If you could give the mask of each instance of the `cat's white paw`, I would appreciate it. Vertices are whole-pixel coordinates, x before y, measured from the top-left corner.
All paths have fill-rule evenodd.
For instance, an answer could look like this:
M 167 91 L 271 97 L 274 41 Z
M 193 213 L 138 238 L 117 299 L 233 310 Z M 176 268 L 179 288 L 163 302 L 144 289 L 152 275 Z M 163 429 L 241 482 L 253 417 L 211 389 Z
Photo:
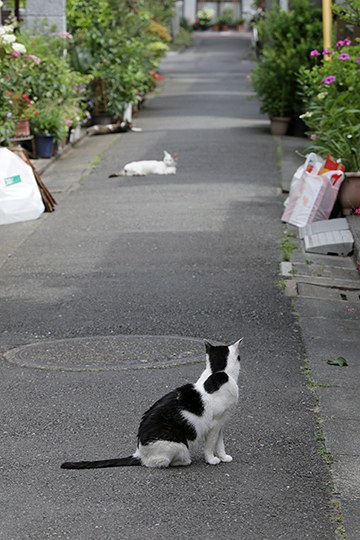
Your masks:
M 225 454 L 224 456 L 220 456 L 220 460 L 225 463 L 228 463 L 232 461 L 233 460 L 232 456 L 228 455 Z
M 215 457 L 210 457 L 206 459 L 206 462 L 211 465 L 216 465 L 220 463 L 220 459 L 218 457 L 214 456 Z

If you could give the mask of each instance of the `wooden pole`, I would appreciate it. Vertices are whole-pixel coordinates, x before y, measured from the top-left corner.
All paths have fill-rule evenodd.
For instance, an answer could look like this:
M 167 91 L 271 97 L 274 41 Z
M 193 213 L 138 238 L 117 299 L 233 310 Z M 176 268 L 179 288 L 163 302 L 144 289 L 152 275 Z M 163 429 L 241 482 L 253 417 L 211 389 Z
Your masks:
M 332 45 L 332 4 L 331 0 L 322 0 L 322 8 L 323 30 L 323 43 L 324 49 L 330 50 Z M 327 55 L 325 59 L 329 59 L 329 55 Z

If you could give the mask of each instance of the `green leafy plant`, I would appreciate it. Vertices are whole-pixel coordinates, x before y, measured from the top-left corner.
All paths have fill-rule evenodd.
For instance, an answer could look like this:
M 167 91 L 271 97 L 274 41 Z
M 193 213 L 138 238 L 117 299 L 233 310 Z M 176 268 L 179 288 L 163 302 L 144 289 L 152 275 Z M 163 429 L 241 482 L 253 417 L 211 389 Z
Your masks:
M 35 67 L 35 61 L 39 60 L 33 56 L 28 54 L 24 45 L 18 42 L 15 32 L 16 24 L 9 24 L 0 27 L 0 143 L 5 144 L 10 144 L 10 139 L 14 134 L 14 129 L 17 121 L 21 119 L 29 119 L 34 113 L 33 96 L 24 77 L 24 73 L 31 73 Z
M 286 232 L 283 237 L 281 241 L 281 245 L 280 246 L 284 261 L 289 262 L 291 261 L 291 258 L 292 254 L 297 248 L 293 241 L 296 237 L 297 236 L 293 233 Z
M 187 32 L 191 33 L 192 29 L 192 25 L 188 18 L 184 18 L 186 17 L 181 17 L 180 20 L 180 28 L 181 28 L 187 31 Z
M 294 97 L 296 82 L 293 72 L 289 67 L 292 64 L 293 56 L 292 50 L 286 51 L 280 57 L 274 49 L 266 49 L 261 60 L 257 65 L 251 76 L 253 85 L 261 104 L 260 108 L 262 112 L 267 114 L 271 117 L 284 117 L 291 116 L 294 112 Z
M 191 46 L 192 44 L 192 35 L 190 31 L 182 27 L 181 26 L 176 34 L 173 44 L 173 47 L 177 49 L 186 48 Z
M 110 0 L 69 0 L 67 11 L 69 15 L 69 29 L 74 37 L 69 55 L 74 68 L 82 73 L 92 75 L 89 98 L 95 114 L 106 113 L 115 118 L 121 117 L 128 103 L 137 103 L 154 85 L 153 73 L 162 57 L 168 49 L 170 34 L 164 25 L 165 17 L 160 17 L 161 2 L 154 0 L 148 3 L 138 2 L 136 6 L 122 0 L 116 4 Z M 173 2 L 167 1 L 163 7 L 166 13 L 170 13 Z M 155 21 L 155 15 L 160 18 Z
M 258 62 L 252 75 L 255 90 L 258 94 L 261 104 L 261 110 L 271 116 L 287 116 L 298 115 L 305 111 L 299 88 L 297 76 L 299 69 L 305 64 L 310 65 L 309 54 L 315 43 L 320 45 L 322 38 L 321 11 L 313 6 L 308 0 L 292 0 L 289 11 L 282 10 L 277 6 L 273 7 L 257 24 L 259 34 L 263 49 L 263 54 Z
M 65 138 L 68 132 L 68 127 L 66 124 L 63 111 L 58 106 L 52 102 L 46 101 L 39 101 L 37 104 L 38 114 L 30 120 L 31 130 L 34 135 L 53 135 L 55 141 L 59 142 Z
M 327 362 L 328 365 L 342 367 L 347 367 L 348 365 L 346 358 L 340 356 L 334 359 L 329 359 Z
M 342 20 L 343 20 L 347 23 L 356 25 L 360 27 L 360 0 L 348 0 L 338 5 L 334 4 L 332 8 L 333 13 L 338 16 Z
M 324 55 L 315 49 L 310 53 L 315 63 L 311 69 L 306 68 L 300 69 L 299 80 L 306 105 L 306 112 L 301 116 L 309 130 L 308 134 L 311 140 L 309 151 L 314 151 L 322 155 L 330 154 L 336 159 L 341 159 L 347 171 L 360 171 L 360 79 L 359 75 L 360 65 L 360 45 L 352 45 L 348 39 L 337 43 L 337 51 L 331 51 L 331 60 L 319 60 Z
M 232 8 L 224 8 L 222 12 L 220 17 L 216 20 L 217 24 L 225 26 L 232 26 L 234 23 L 234 19 L 233 12 Z

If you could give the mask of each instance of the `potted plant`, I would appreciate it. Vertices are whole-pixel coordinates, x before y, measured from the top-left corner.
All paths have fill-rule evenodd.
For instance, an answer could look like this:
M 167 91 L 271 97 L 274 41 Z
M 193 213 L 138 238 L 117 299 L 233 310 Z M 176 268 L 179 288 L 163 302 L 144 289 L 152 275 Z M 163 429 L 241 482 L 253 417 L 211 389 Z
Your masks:
M 269 49 L 264 51 L 264 55 L 252 73 L 252 83 L 260 101 L 260 107 L 261 111 L 269 116 L 270 120 L 270 130 L 273 135 L 285 135 L 289 125 L 294 108 L 294 88 L 295 82 L 293 78 L 291 70 L 288 69 L 288 64 L 291 60 L 291 55 L 282 58 L 278 56 L 274 50 Z
M 300 71 L 299 79 L 306 101 L 307 108 L 302 117 L 308 128 L 308 134 L 311 140 L 309 150 L 314 151 L 322 155 L 330 154 L 333 158 L 341 160 L 345 167 L 345 179 L 342 184 L 339 193 L 339 198 L 344 214 L 348 214 L 360 206 L 360 82 L 359 72 L 360 64 L 360 45 L 352 45 L 350 40 L 345 39 L 337 43 L 336 50 L 331 51 L 331 61 L 322 61 L 323 54 L 315 49 L 311 52 L 315 65 L 310 69 L 304 69 Z
M 274 7 L 257 22 L 257 27 L 262 49 L 262 54 L 253 73 L 254 87 L 259 96 L 262 111 L 267 113 L 271 118 L 281 116 L 287 117 L 286 123 L 290 124 L 291 119 L 299 116 L 305 110 L 297 76 L 300 68 L 305 65 L 311 65 L 309 54 L 315 44 L 321 43 L 322 39 L 321 11 L 313 6 L 308 0 L 290 0 L 289 11 L 282 10 L 278 6 Z M 299 39 L 299 28 L 302 28 L 301 36 Z
M 245 21 L 244 17 L 240 17 L 236 19 L 235 18 L 234 24 L 236 31 L 241 32 L 244 30 L 244 25 Z
M 68 128 L 66 125 L 63 112 L 60 105 L 58 104 L 47 101 L 37 102 L 37 114 L 31 119 L 30 123 L 32 132 L 35 136 L 35 141 L 37 156 L 43 158 L 52 158 L 54 142 L 59 142 L 67 136 Z
M 30 119 L 36 114 L 36 110 L 34 106 L 34 102 L 26 92 L 5 91 L 5 98 L 8 102 L 10 111 L 14 119 L 14 127 L 13 138 L 22 138 L 30 136 Z
M 221 15 L 218 19 L 218 23 L 220 27 L 223 31 L 228 31 L 231 26 L 232 26 L 234 22 L 233 17 L 233 12 L 232 8 L 224 8 Z
M 27 84 L 27 77 L 34 69 L 37 58 L 27 54 L 25 46 L 17 41 L 18 36 L 14 32 L 15 28 L 15 24 L 9 24 L 1 27 L 0 39 L 0 139 L 4 142 L 9 143 L 11 138 L 22 138 L 30 136 L 29 121 L 35 110 L 31 90 Z
M 212 8 L 204 7 L 204 8 L 198 11 L 196 17 L 197 17 L 196 21 L 196 25 L 202 30 L 206 30 L 208 29 L 215 14 L 215 12 Z

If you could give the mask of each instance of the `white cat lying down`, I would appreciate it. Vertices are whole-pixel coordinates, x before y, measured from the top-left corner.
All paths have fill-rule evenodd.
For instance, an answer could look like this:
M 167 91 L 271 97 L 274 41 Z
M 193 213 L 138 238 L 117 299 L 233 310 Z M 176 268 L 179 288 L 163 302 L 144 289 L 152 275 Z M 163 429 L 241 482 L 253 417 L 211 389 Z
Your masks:
M 176 174 L 176 157 L 170 154 L 164 150 L 164 157 L 163 161 L 150 160 L 146 161 L 136 161 L 128 163 L 124 167 L 120 172 L 111 174 L 109 177 L 127 176 L 144 176 L 149 174 L 168 175 L 172 175 Z

